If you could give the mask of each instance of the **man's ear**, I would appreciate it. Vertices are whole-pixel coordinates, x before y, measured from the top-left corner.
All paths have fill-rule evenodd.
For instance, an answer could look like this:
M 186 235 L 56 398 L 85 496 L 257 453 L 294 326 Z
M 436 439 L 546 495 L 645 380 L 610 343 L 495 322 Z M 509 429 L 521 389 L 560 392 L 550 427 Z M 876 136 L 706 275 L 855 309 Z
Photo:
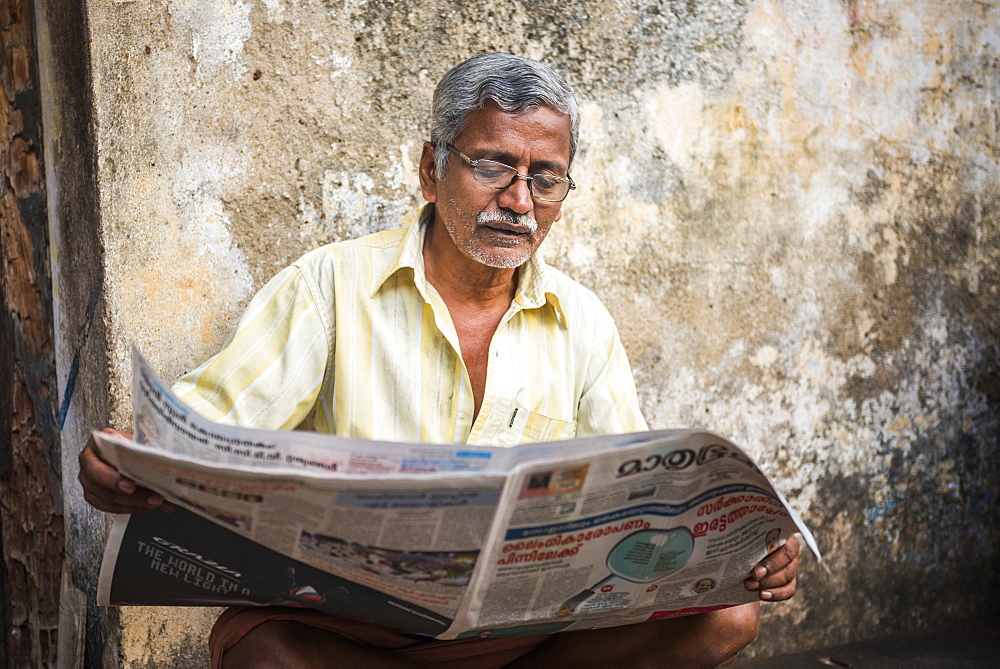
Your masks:
M 438 181 L 436 171 L 436 163 L 433 145 L 429 142 L 424 142 L 419 167 L 419 178 L 423 196 L 426 201 L 432 203 L 437 201 L 437 185 Z
M 562 211 L 561 206 L 555 217 L 552 222 L 557 222 L 561 220 L 562 216 Z

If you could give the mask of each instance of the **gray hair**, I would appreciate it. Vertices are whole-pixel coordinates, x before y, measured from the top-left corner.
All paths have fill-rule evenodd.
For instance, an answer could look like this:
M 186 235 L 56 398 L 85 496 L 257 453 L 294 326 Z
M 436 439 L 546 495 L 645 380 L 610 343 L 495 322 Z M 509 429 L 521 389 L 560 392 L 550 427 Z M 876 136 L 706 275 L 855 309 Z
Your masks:
M 580 119 L 579 107 L 572 89 L 565 79 L 546 64 L 506 53 L 488 52 L 473 57 L 460 63 L 447 72 L 438 83 L 433 96 L 431 126 L 431 142 L 434 148 L 438 178 L 443 178 L 447 168 L 450 152 L 446 145 L 453 144 L 467 127 L 469 113 L 484 106 L 487 100 L 492 100 L 504 111 L 510 114 L 518 114 L 543 106 L 549 106 L 569 116 L 571 124 L 570 164 L 577 149 Z

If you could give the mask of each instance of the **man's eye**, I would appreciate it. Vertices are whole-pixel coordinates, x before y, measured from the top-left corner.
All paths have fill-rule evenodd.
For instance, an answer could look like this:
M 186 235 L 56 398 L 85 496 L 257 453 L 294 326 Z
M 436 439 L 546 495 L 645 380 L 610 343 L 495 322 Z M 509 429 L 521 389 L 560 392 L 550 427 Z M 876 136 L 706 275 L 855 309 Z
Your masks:
M 477 173 L 484 178 L 489 179 L 498 179 L 508 175 L 510 171 L 501 167 L 485 166 L 480 165 L 476 169 Z
M 550 176 L 542 174 L 533 175 L 534 186 L 539 189 L 548 190 L 555 188 L 559 184 L 559 180 Z

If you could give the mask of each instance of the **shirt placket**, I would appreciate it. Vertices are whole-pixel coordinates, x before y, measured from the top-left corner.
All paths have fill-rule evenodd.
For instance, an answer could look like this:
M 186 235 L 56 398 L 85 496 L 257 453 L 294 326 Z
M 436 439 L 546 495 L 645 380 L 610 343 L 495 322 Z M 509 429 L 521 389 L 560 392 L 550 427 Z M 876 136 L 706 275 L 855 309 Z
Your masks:
M 461 348 L 456 329 L 446 305 L 437 290 L 429 283 L 425 283 L 424 301 L 431 308 L 438 331 L 450 345 L 452 354 L 456 357 L 458 366 L 462 371 L 461 387 L 456 395 L 457 406 L 455 411 L 457 420 L 455 434 L 456 440 L 467 441 L 471 430 L 473 429 L 472 416 L 475 410 L 473 393 L 469 374 L 461 354 Z M 440 383 L 451 383 L 451 379 L 441 379 Z M 480 416 L 484 413 L 481 407 Z
M 497 360 L 497 347 L 506 344 L 505 340 L 509 335 L 509 322 L 524 308 L 515 297 L 508 311 L 503 316 L 490 342 L 487 364 L 487 373 L 483 401 L 479 414 L 467 438 L 467 443 L 480 443 L 484 440 L 491 440 L 497 431 L 498 423 L 503 423 L 504 415 L 495 415 L 498 408 L 503 408 L 506 414 L 506 407 L 497 407 L 498 402 L 504 398 L 498 396 L 496 390 L 500 384 L 498 366 L 502 367 Z

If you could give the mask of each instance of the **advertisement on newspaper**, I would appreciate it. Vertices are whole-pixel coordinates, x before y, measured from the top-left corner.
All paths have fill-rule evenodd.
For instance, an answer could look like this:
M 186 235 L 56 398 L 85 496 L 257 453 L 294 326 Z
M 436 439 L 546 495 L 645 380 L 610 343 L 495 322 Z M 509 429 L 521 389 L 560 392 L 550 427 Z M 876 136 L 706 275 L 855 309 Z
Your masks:
M 377 621 L 386 626 L 434 636 L 448 630 L 451 619 L 381 591 L 317 568 L 229 531 L 175 503 L 167 502 L 155 511 L 116 519 L 107 547 L 99 587 L 99 603 L 106 605 L 226 606 L 239 605 L 273 605 L 313 608 L 329 614 L 361 620 Z
M 506 636 L 614 626 L 711 610 L 755 600 L 741 585 L 752 566 L 796 531 L 819 559 L 813 537 L 749 457 L 736 445 L 706 431 L 674 430 L 498 448 L 375 442 L 296 432 L 252 430 L 208 422 L 180 402 L 136 354 L 134 374 L 135 441 L 102 432 L 94 435 L 103 459 L 168 501 L 155 512 L 116 518 L 106 549 L 99 582 L 99 603 L 154 605 L 278 605 L 304 607 L 437 638 Z

